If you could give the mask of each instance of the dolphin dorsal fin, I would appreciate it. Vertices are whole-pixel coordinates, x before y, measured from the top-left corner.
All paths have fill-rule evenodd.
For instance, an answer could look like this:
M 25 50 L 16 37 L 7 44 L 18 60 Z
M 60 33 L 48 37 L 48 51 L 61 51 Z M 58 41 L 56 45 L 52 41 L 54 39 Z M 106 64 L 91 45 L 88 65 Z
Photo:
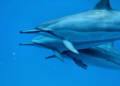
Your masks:
M 94 10 L 111 10 L 112 8 L 110 6 L 109 0 L 100 0 L 94 8 Z

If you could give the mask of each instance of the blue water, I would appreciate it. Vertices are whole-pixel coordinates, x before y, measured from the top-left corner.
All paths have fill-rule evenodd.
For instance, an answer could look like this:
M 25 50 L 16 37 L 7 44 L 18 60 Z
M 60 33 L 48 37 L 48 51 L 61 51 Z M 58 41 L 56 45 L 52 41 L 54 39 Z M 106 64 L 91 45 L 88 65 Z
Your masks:
M 22 30 L 27 30 L 32 29 L 41 23 L 44 22 L 61 17 L 68 15 L 79 13 L 86 11 L 91 10 L 99 0 L 0 0 L 0 86 L 120 86 L 120 71 L 112 70 L 89 66 L 87 70 L 82 69 L 77 66 L 73 61 L 69 60 L 65 60 L 65 64 L 57 59 L 50 59 L 46 60 L 44 57 L 54 54 L 51 50 L 43 49 L 37 47 L 23 46 L 19 46 L 19 43 L 23 42 L 27 42 L 31 40 L 33 38 L 37 36 L 36 34 L 20 34 L 19 31 Z M 110 0 L 111 2 L 111 6 L 115 9 L 120 10 L 119 0 Z M 120 41 L 116 41 L 118 42 L 115 42 L 115 47 L 120 50 Z

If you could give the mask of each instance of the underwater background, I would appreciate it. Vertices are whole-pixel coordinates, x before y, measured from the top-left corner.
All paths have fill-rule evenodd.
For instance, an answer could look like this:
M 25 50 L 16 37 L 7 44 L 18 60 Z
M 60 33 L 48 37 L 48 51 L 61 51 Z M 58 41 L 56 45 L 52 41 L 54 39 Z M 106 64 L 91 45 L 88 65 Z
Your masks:
M 29 30 L 34 28 L 40 24 L 41 23 L 54 19 L 65 16 L 83 12 L 93 9 L 93 8 L 99 0 L 0 0 L 0 86 L 120 86 L 120 70 L 113 70 L 96 67 L 90 66 L 89 65 L 87 70 L 80 68 L 71 60 L 65 60 L 65 64 L 57 59 L 47 59 L 46 61 L 45 57 L 52 55 L 54 53 L 52 51 L 47 49 L 31 46 L 19 46 L 19 43 L 31 41 L 30 40 L 37 36 L 39 35 L 37 34 L 20 34 L 19 31 L 24 30 Z M 110 0 L 111 6 L 113 8 L 117 10 L 120 10 L 120 1 L 118 0 Z M 119 50 L 120 50 L 120 41 L 116 41 L 115 44 L 115 48 Z

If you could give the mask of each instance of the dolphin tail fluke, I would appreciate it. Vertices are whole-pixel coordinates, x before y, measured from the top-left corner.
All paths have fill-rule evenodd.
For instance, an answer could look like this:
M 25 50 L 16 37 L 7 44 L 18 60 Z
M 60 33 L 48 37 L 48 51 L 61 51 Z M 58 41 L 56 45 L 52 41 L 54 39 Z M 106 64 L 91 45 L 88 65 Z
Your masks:
M 74 53 L 78 54 L 80 53 L 76 50 L 71 42 L 67 40 L 63 40 L 63 44 L 64 44 L 66 48 Z
M 86 68 L 89 67 L 80 60 L 73 58 L 73 61 L 80 67 L 84 69 L 88 69 Z
M 56 50 L 53 50 L 54 54 L 57 58 L 63 62 L 64 62 L 64 60 L 60 52 Z
M 32 30 L 20 31 L 20 33 L 36 33 L 40 32 L 40 30 L 34 29 Z
M 30 42 L 26 43 L 21 43 L 18 45 L 34 45 L 34 43 L 33 42 Z

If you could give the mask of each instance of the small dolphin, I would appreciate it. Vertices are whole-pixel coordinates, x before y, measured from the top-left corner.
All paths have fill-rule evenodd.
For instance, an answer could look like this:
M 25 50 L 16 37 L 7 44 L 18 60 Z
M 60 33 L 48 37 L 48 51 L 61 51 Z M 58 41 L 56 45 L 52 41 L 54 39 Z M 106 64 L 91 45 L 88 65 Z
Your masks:
M 76 54 L 69 51 L 67 51 L 63 52 L 62 56 L 65 58 L 72 58 L 75 63 L 80 67 L 84 69 L 87 69 L 88 65 L 96 66 L 104 68 L 113 69 L 120 69 L 120 51 L 116 50 L 113 46 L 113 42 L 111 43 L 110 43 L 103 45 L 91 48 L 78 50 L 80 54 Z M 46 58 L 46 59 L 55 57 L 54 54 L 53 56 L 47 57 Z
M 36 37 L 29 42 L 27 43 L 22 43 L 19 45 L 33 45 L 39 47 L 43 47 L 53 50 L 54 53 L 58 58 L 59 59 L 62 61 L 63 61 L 63 57 L 62 59 L 61 53 L 65 52 L 63 51 L 68 51 L 68 50 L 64 45 L 61 40 L 57 39 L 55 39 L 47 37 L 41 36 L 37 36 L 39 37 Z M 106 43 L 109 41 L 102 41 L 104 42 L 100 41 L 102 42 L 97 42 L 99 43 L 95 42 L 96 43 L 92 42 L 79 42 L 81 43 L 77 42 L 73 42 L 73 46 L 74 45 L 76 49 L 82 49 L 86 48 L 93 47 L 93 43 L 95 44 L 94 47 L 96 44 L 96 46 L 100 44 L 101 43 Z
M 19 31 L 22 33 L 34 33 L 39 32 L 41 35 L 53 38 L 56 38 L 62 40 L 63 44 L 70 50 L 75 53 L 79 53 L 78 52 L 74 47 L 73 42 L 97 42 L 101 42 L 101 44 L 104 44 L 100 41 L 110 41 L 108 42 L 114 41 L 120 39 L 120 11 L 117 11 L 111 8 L 109 2 L 109 0 L 100 0 L 94 8 L 94 9 L 87 12 L 82 13 L 74 15 L 68 16 L 54 20 L 43 23 L 39 25 L 39 26 L 32 30 L 24 31 Z M 94 43 L 92 44 L 95 45 Z

